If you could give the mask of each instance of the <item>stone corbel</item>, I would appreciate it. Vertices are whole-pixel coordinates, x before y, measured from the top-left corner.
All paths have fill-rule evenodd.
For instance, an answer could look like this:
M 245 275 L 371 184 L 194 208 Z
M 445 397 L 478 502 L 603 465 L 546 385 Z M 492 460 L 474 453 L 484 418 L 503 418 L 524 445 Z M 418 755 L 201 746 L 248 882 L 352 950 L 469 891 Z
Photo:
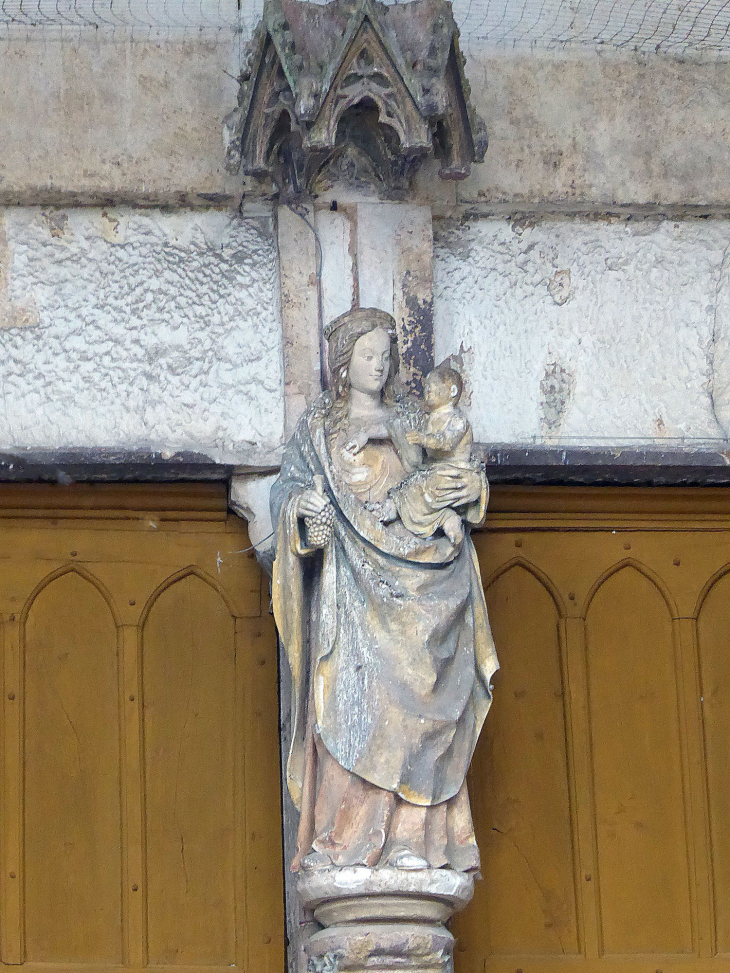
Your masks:
M 230 171 L 271 178 L 285 200 L 321 191 L 333 177 L 346 172 L 395 192 L 404 192 L 424 158 L 435 157 L 440 161 L 439 175 L 446 180 L 467 177 L 472 163 L 482 161 L 487 147 L 486 127 L 471 107 L 457 29 L 448 0 L 416 0 L 387 6 L 374 0 L 332 0 L 325 4 L 293 0 L 267 0 L 241 76 L 237 108 L 226 120 L 228 143 L 227 164 Z
M 269 506 L 269 497 L 272 484 L 276 478 L 276 474 L 259 475 L 255 474 L 232 476 L 229 489 L 229 509 L 247 521 L 250 541 L 255 551 L 259 563 L 270 575 L 274 557 L 274 534 Z

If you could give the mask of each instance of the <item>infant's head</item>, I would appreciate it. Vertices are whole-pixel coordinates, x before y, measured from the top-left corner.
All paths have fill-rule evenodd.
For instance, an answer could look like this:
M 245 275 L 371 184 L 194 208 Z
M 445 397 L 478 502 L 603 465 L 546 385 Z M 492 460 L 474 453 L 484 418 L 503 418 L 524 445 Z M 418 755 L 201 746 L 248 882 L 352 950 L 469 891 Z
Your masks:
M 443 363 L 431 371 L 426 377 L 424 385 L 424 401 L 427 409 L 431 411 L 442 406 L 449 404 L 456 406 L 460 399 L 463 388 L 463 381 L 458 371 L 447 364 Z

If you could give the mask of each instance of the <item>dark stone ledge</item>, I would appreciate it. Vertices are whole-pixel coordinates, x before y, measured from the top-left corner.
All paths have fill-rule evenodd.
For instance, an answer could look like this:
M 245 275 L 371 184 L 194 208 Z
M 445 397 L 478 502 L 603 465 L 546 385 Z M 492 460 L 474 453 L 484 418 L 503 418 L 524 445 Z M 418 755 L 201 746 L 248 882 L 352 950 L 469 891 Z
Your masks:
M 49 450 L 24 450 L 12 453 L 0 453 L 0 482 L 54 482 L 65 484 L 76 482 L 146 482 L 213 481 L 228 480 L 236 472 L 267 472 L 276 466 L 241 466 L 218 462 L 203 453 L 179 451 L 170 456 L 157 451 L 137 450 L 128 451 L 98 448 L 92 449 Z
M 602 486 L 687 486 L 730 485 L 730 443 L 727 449 L 677 447 L 667 448 L 632 446 L 606 448 L 496 445 L 488 446 L 481 444 L 477 448 L 484 460 L 490 482 L 496 484 Z
M 474 451 L 484 459 L 490 483 L 510 485 L 683 486 L 730 485 L 730 448 L 667 448 L 631 446 L 613 448 L 495 445 L 478 444 Z M 156 482 L 227 481 L 235 474 L 275 472 L 277 468 L 275 461 L 265 465 L 239 465 L 219 462 L 204 453 L 179 451 L 170 457 L 158 451 L 101 449 L 31 450 L 0 453 L 0 482 Z

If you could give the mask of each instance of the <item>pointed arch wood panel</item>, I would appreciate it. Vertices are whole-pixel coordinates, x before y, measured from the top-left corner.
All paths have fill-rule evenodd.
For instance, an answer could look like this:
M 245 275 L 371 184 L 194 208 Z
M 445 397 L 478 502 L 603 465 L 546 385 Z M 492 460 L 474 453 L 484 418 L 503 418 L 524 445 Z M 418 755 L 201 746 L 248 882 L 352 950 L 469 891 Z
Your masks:
M 552 594 L 534 572 L 518 561 L 499 573 L 486 590 L 495 641 L 499 647 L 501 667 L 494 704 L 475 754 L 469 779 L 475 825 L 481 853 L 483 882 L 478 883 L 473 906 L 458 919 L 455 927 L 462 947 L 469 951 L 469 942 L 476 939 L 488 954 L 576 955 L 579 951 L 571 806 L 564 699 L 563 661 L 559 612 Z
M 27 611 L 23 633 L 25 681 L 24 800 L 24 912 L 26 953 L 28 960 L 61 963 L 119 963 L 122 959 L 122 859 L 121 836 L 119 699 L 117 633 L 110 607 L 96 586 L 73 570 L 52 579 L 37 593 Z
M 470 909 L 454 926 L 462 936 L 455 953 L 455 973 L 681 973 L 725 973 L 730 955 L 730 768 L 727 742 L 730 735 L 730 490 L 494 488 L 487 524 L 475 537 L 502 669 L 495 676 L 495 704 L 476 754 L 470 787 L 483 854 L 483 879 Z M 530 722 L 515 704 L 514 690 L 526 689 L 525 701 L 538 692 L 555 649 L 544 635 L 519 640 L 526 648 L 522 658 L 513 650 L 520 633 L 539 626 L 547 589 L 557 609 L 563 683 L 569 807 L 552 816 L 542 812 L 535 798 L 558 777 L 554 764 L 511 756 L 515 801 L 503 803 L 506 820 L 515 806 L 521 814 L 519 838 L 536 847 L 569 833 L 576 880 L 577 953 L 559 953 L 535 937 L 545 914 L 542 901 L 526 896 L 510 915 L 498 894 L 504 889 L 508 902 L 520 874 L 520 862 L 508 870 L 494 847 L 500 824 L 485 816 L 500 800 L 500 706 L 509 711 L 509 743 L 516 746 L 529 732 Z M 550 861 L 550 852 L 539 855 L 540 866 Z
M 163 590 L 151 606 L 142 631 L 142 661 L 148 961 L 154 965 L 234 965 L 236 957 L 236 908 L 235 867 L 236 830 L 240 827 L 235 804 L 235 751 L 242 743 L 236 737 L 235 623 L 221 595 L 197 576 L 190 573 Z
M 212 484 L 165 486 L 0 487 L 0 604 L 3 693 L 2 775 L 0 827 L 0 966 L 23 965 L 27 973 L 105 973 L 205 967 L 206 973 L 283 970 L 284 957 L 276 639 L 268 612 L 267 586 L 253 556 L 244 522 L 228 514 L 225 486 Z
M 595 804 L 599 899 L 603 950 L 608 954 L 691 954 L 693 946 L 690 888 L 691 856 L 688 844 L 682 740 L 672 620 L 665 599 L 654 583 L 632 565 L 625 565 L 604 580 L 592 599 L 586 617 L 586 648 Z M 662 889 L 662 908 L 656 909 L 656 890 Z
M 698 619 L 698 639 L 700 663 L 702 714 L 706 755 L 706 783 L 708 795 L 713 871 L 713 893 L 715 916 L 715 948 L 719 953 L 730 954 L 730 816 L 727 811 L 730 806 L 730 654 L 727 649 L 730 642 L 730 573 L 726 572 L 716 579 L 703 600 Z

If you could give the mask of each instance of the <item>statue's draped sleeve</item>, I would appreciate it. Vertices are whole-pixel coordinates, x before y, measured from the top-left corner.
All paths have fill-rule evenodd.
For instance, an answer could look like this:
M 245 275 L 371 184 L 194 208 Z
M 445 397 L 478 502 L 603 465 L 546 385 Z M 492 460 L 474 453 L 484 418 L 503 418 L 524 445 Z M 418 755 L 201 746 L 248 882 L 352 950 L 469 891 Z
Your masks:
M 272 521 L 276 529 L 276 557 L 273 568 L 272 587 L 272 602 L 280 639 L 288 658 L 292 680 L 292 736 L 287 767 L 287 779 L 289 791 L 296 806 L 300 809 L 305 766 L 306 732 L 306 704 L 308 692 L 309 661 L 307 657 L 309 621 L 307 615 L 308 593 L 306 556 L 315 552 L 307 546 L 296 510 L 296 502 L 303 491 L 313 486 L 313 478 L 302 453 L 303 418 L 285 450 L 280 475 L 271 490 L 271 505 Z

